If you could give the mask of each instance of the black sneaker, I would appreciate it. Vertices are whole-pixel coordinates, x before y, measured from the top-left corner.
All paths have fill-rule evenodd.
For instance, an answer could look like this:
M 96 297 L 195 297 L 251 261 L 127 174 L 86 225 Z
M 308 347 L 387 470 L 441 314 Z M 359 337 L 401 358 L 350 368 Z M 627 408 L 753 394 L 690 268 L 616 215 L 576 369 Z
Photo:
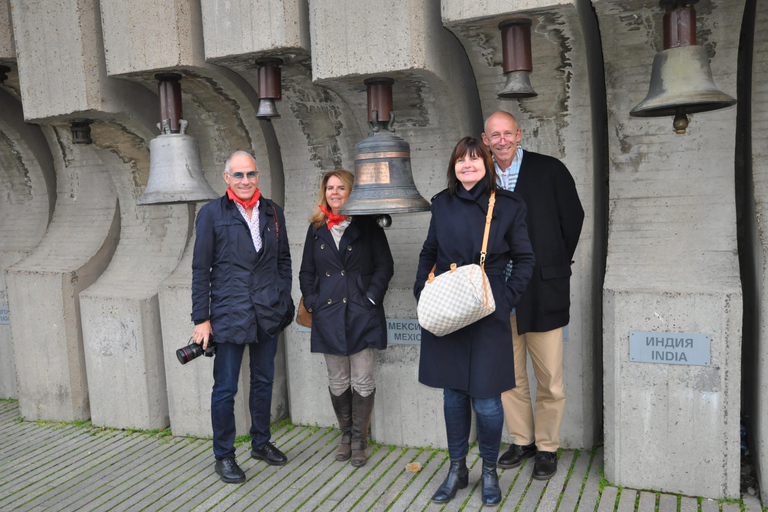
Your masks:
M 223 482 L 228 483 L 241 483 L 245 481 L 245 475 L 241 468 L 239 467 L 234 458 L 226 458 L 221 460 L 216 461 L 215 467 L 215 471 L 220 477 Z
M 539 480 L 547 480 L 556 474 L 557 470 L 557 452 L 538 451 L 537 456 L 536 454 L 533 474 L 533 478 Z
M 535 455 L 537 450 L 534 442 L 526 446 L 514 444 L 510 445 L 507 451 L 501 455 L 498 461 L 498 467 L 506 469 L 515 468 L 521 464 L 523 460 Z

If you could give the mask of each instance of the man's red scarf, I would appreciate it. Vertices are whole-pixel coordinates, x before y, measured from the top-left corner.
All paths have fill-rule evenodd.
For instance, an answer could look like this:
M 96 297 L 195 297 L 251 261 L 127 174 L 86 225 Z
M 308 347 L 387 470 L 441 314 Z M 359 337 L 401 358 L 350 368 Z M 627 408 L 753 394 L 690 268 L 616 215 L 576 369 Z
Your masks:
M 330 211 L 325 207 L 321 205 L 318 205 L 320 210 L 325 214 L 328 219 L 327 226 L 329 230 L 335 225 L 339 225 L 347 218 L 343 215 L 335 214 Z
M 253 208 L 256 204 L 260 198 L 260 192 L 257 187 L 251 199 L 247 202 L 240 199 L 231 189 L 231 187 L 228 187 L 227 192 L 228 198 L 235 201 L 240 204 L 246 209 Z

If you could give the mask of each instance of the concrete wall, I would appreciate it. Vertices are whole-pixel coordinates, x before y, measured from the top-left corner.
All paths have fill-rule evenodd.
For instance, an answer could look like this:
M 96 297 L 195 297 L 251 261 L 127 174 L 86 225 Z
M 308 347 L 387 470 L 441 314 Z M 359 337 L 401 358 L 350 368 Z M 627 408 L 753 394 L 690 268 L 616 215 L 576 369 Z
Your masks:
M 620 2 L 593 1 L 599 19 L 605 60 L 610 141 L 610 208 L 607 267 L 604 289 L 604 343 L 605 477 L 615 484 L 636 488 L 650 488 L 701 496 L 738 497 L 739 488 L 739 425 L 742 298 L 736 249 L 734 166 L 736 108 L 693 115 L 686 135 L 674 135 L 670 118 L 630 118 L 629 111 L 647 95 L 653 56 L 662 46 L 661 11 L 653 1 Z M 744 2 L 702 1 L 696 4 L 699 43 L 708 49 L 715 82 L 726 92 L 735 96 L 737 52 Z M 630 331 L 709 334 L 711 338 L 711 366 L 631 362 L 629 358 Z
M 594 380 L 595 362 L 592 356 L 596 328 L 593 322 L 593 236 L 595 221 L 594 176 L 589 79 L 587 71 L 585 40 L 575 2 L 531 1 L 518 10 L 511 11 L 509 3 L 493 2 L 471 4 L 455 1 L 443 1 L 442 6 L 443 23 L 457 35 L 469 56 L 477 82 L 484 119 L 497 110 L 504 110 L 514 114 L 523 133 L 521 145 L 524 149 L 550 155 L 562 160 L 574 177 L 586 216 L 576 254 L 571 281 L 571 318 L 564 347 L 564 384 L 568 392 L 560 436 L 561 445 L 565 447 L 592 446 L 596 441 L 594 419 Z M 531 19 L 533 71 L 530 78 L 537 97 L 518 100 L 500 99 L 497 95 L 503 88 L 506 80 L 502 66 L 501 32 L 497 27 L 500 22 L 513 17 Z M 536 382 L 534 370 L 528 361 L 531 392 L 535 396 Z M 506 431 L 504 441 L 511 441 Z

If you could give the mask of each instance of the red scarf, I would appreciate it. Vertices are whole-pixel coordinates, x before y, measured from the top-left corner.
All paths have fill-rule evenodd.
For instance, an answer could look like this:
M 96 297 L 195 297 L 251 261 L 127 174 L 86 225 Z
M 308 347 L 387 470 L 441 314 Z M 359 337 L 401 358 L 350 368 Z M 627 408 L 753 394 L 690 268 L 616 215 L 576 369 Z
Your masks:
M 327 224 L 329 230 L 335 225 L 341 224 L 346 218 L 344 215 L 335 214 L 330 211 L 325 207 L 321 205 L 318 205 L 319 209 L 325 214 L 328 219 Z
M 260 192 L 257 187 L 251 199 L 247 202 L 240 199 L 231 189 L 231 187 L 228 187 L 227 192 L 228 198 L 235 201 L 240 204 L 246 209 L 253 208 L 256 204 L 260 198 Z

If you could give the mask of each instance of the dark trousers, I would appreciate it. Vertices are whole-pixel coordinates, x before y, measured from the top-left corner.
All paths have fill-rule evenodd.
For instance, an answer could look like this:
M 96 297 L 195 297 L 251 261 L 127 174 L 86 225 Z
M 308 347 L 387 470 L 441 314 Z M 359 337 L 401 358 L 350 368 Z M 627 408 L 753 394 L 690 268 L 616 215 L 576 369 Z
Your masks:
M 213 449 L 216 460 L 233 457 L 235 453 L 234 443 L 236 434 L 234 410 L 234 398 L 237 392 L 241 363 L 246 345 L 226 343 L 218 343 L 213 365 L 214 383 L 211 400 L 211 409 L 213 433 Z M 270 440 L 270 417 L 274 372 L 274 362 L 277 346 L 277 337 L 271 337 L 259 328 L 258 336 L 259 342 L 248 345 L 250 364 L 250 383 L 249 406 L 252 424 L 250 431 L 252 439 L 252 447 L 258 449 Z
M 500 395 L 489 398 L 474 398 L 463 392 L 444 388 L 444 409 L 449 455 L 451 460 L 460 459 L 467 456 L 471 422 L 471 413 L 473 407 L 476 414 L 478 441 L 480 456 L 486 460 L 495 462 L 498 457 L 501 439 L 504 416 Z

